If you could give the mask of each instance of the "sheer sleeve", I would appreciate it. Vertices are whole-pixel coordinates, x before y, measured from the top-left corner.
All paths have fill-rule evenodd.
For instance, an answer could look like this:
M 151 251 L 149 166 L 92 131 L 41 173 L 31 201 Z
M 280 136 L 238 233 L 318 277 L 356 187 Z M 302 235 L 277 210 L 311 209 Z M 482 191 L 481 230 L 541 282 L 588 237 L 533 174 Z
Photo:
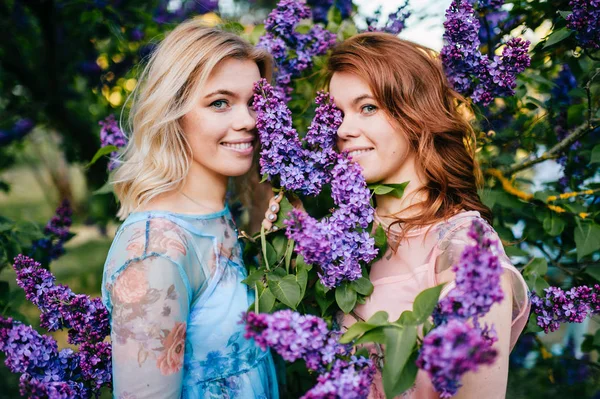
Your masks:
M 493 228 L 484 222 L 486 234 L 498 242 L 497 247 L 492 247 L 504 270 L 502 281 L 503 290 L 509 295 L 512 323 L 510 342 L 510 349 L 514 346 L 527 321 L 530 305 L 527 286 L 521 274 L 512 264 L 505 252 L 499 237 Z M 462 222 L 447 231 L 439 241 L 435 251 L 435 275 L 434 280 L 436 284 L 447 283 L 440 296 L 445 296 L 455 286 L 452 266 L 458 263 L 465 247 L 472 245 L 473 241 L 468 235 L 473 218 L 466 218 Z
M 158 255 L 152 255 L 147 257 L 129 262 L 121 271 L 108 292 L 112 306 L 111 333 L 113 352 L 113 381 L 115 398 L 179 398 L 181 393 L 185 343 L 190 297 L 182 269 L 174 262 L 166 257 Z

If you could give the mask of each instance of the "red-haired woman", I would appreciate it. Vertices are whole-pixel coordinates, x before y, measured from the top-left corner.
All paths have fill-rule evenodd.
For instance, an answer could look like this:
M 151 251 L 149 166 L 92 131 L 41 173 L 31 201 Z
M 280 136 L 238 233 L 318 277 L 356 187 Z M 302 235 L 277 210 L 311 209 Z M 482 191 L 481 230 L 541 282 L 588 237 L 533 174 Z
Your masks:
M 401 200 L 388 194 L 376 196 L 376 222 L 388 231 L 389 251 L 371 267 L 370 277 L 375 289 L 365 304 L 356 306 L 355 313 L 365 320 L 381 309 L 388 312 L 391 321 L 397 319 L 404 310 L 410 310 L 417 294 L 427 288 L 446 282 L 442 295 L 446 295 L 453 287 L 454 274 L 451 267 L 458 261 L 464 247 L 473 244 L 467 234 L 474 219 L 484 222 L 488 234 L 497 239 L 497 234 L 490 225 L 492 221 L 492 211 L 482 203 L 478 195 L 482 175 L 475 159 L 475 135 L 467 117 L 470 110 L 464 99 L 449 86 L 438 57 L 432 50 L 385 33 L 364 33 L 346 40 L 334 49 L 328 63 L 329 89 L 337 105 L 343 111 L 343 122 L 338 131 L 338 149 L 349 153 L 361 166 L 367 182 L 398 183 L 410 181 Z M 465 375 L 456 398 L 504 398 L 506 393 L 509 353 L 526 323 L 530 307 L 526 285 L 518 270 L 513 266 L 500 245 L 499 256 L 504 272 L 500 280 L 505 299 L 493 307 L 481 322 L 493 323 L 498 336 L 495 348 L 499 354 L 493 365 Z M 402 398 L 438 398 L 426 373 L 420 371 L 415 386 Z M 380 377 L 376 379 L 370 397 L 385 398 Z M 344 324 L 349 325 L 356 320 L 348 315 Z M 265 225 L 267 220 L 273 221 L 274 217 L 267 211 Z

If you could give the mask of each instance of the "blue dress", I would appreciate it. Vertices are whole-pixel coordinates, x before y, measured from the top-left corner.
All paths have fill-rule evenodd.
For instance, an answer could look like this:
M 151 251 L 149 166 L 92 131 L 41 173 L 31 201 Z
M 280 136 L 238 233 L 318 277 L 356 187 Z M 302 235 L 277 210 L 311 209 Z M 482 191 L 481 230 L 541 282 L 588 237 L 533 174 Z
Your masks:
M 228 208 L 219 212 L 206 215 L 191 215 L 160 211 L 137 212 L 130 215 L 118 230 L 105 263 L 102 288 L 103 301 L 111 315 L 111 336 L 113 352 L 113 374 L 114 394 L 115 398 L 244 398 L 278 399 L 277 382 L 272 358 L 269 352 L 261 350 L 253 341 L 245 339 L 241 316 L 253 302 L 253 291 L 241 282 L 247 275 L 243 264 L 235 226 Z

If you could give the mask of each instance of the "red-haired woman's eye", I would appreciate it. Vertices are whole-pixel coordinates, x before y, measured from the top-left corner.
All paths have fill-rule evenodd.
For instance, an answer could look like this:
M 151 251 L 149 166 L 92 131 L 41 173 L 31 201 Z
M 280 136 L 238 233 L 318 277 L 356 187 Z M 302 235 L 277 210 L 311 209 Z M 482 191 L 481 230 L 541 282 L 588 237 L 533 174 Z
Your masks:
M 370 114 L 374 113 L 377 109 L 377 107 L 373 105 L 369 104 L 368 104 L 361 107 L 361 113 L 366 114 Z

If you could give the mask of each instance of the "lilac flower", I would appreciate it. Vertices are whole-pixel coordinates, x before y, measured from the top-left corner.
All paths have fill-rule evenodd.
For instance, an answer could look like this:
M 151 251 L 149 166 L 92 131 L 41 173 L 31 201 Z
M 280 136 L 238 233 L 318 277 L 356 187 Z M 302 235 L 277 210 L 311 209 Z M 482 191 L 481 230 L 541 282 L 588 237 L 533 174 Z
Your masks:
M 439 393 L 441 398 L 448 398 L 454 395 L 461 386 L 460 379 L 466 372 L 478 370 L 481 365 L 493 363 L 498 352 L 491 347 L 497 338 L 493 330 L 482 331 L 464 322 L 456 319 L 434 329 L 424 338 L 417 362 L 418 367 L 428 372 L 435 389 Z
M 101 342 L 110 333 L 108 314 L 106 309 L 99 298 L 90 299 L 87 295 L 75 294 L 67 287 L 55 284 L 55 277 L 47 270 L 41 267 L 41 264 L 30 258 L 20 254 L 15 259 L 13 267 L 17 275 L 17 284 L 24 289 L 27 298 L 41 310 L 41 326 L 51 331 L 65 328 L 69 328 L 69 343 L 74 344 Z
M 273 349 L 287 361 L 292 362 L 303 359 L 309 369 L 320 373 L 317 385 L 302 397 L 307 399 L 320 398 L 367 398 L 375 370 L 371 360 L 361 357 L 349 356 L 349 347 L 338 343 L 340 331 L 329 331 L 324 320 L 316 316 L 310 315 L 301 315 L 290 310 L 284 310 L 269 314 L 247 313 L 244 318 L 246 332 L 245 338 L 253 338 L 262 349 L 269 347 Z
M 380 31 L 389 33 L 395 35 L 397 35 L 406 28 L 406 20 L 411 16 L 411 12 L 408 10 L 409 0 L 405 0 L 404 4 L 399 7 L 396 11 L 388 15 L 388 19 L 383 27 L 379 28 L 377 27 L 381 14 L 381 9 L 379 8 L 376 12 L 374 18 L 367 18 L 367 24 L 368 26 L 367 31 Z
M 531 295 L 532 311 L 537 315 L 537 322 L 538 326 L 542 327 L 546 333 L 556 331 L 562 323 L 581 323 L 588 317 L 600 313 L 600 285 L 595 284 L 593 288 L 586 286 L 573 287 L 566 292 L 557 287 L 550 287 L 545 289 L 545 296 L 541 297 L 534 292 Z
M 579 43 L 583 48 L 593 50 L 600 49 L 600 0 L 572 0 L 568 3 L 572 8 L 572 13 L 567 16 L 567 27 L 576 31 L 576 37 Z
M 358 228 L 366 228 L 373 219 L 373 209 L 370 204 L 370 193 L 362 176 L 360 167 L 356 163 L 352 162 L 344 155 L 338 155 L 336 164 L 331 172 L 332 176 L 331 180 L 332 196 L 337 207 L 331 217 L 318 221 L 302 211 L 295 210 L 290 213 L 290 218 L 284 221 L 286 228 L 286 236 L 296 241 L 295 250 L 302 255 L 307 263 L 319 265 L 320 269 L 319 277 L 324 285 L 329 288 L 338 287 L 344 280 L 353 281 L 362 276 L 361 261 L 367 263 L 373 260 L 377 254 L 377 250 L 374 245 L 374 239 L 365 231 L 359 231 Z
M 350 361 L 340 359 L 336 360 L 330 371 L 320 375 L 317 379 L 318 383 L 305 394 L 300 399 L 327 399 L 331 398 L 360 399 L 367 398 L 369 394 L 371 385 L 375 371 L 375 368 L 371 360 L 362 357 L 359 359 L 353 356 Z
M 6 145 L 10 143 L 15 140 L 20 140 L 33 130 L 35 126 L 35 122 L 28 118 L 19 119 L 9 130 L 0 130 L 0 146 Z
M 505 297 L 500 285 L 500 280 L 503 270 L 497 255 L 498 247 L 497 241 L 493 240 L 486 235 L 488 228 L 482 222 L 474 221 L 468 234 L 474 241 L 473 245 L 465 247 L 457 264 L 453 266 L 453 270 L 456 274 L 455 279 L 456 287 L 450 291 L 448 295 L 440 301 L 439 308 L 435 314 L 436 324 L 441 324 L 450 318 L 464 320 L 473 318 L 476 324 L 478 318 L 486 314 L 494 303 L 500 303 Z
M 0 349 L 6 356 L 5 364 L 13 373 L 22 373 L 19 386 L 21 395 L 30 398 L 85 398 L 90 397 L 92 392 L 85 385 L 84 381 L 75 381 L 81 372 L 78 358 L 71 349 L 65 349 L 58 351 L 56 342 L 53 338 L 40 334 L 31 327 L 18 322 L 0 317 Z M 110 383 L 110 364 L 106 371 L 109 375 L 108 385 Z
M 251 312 L 244 316 L 246 338 L 253 338 L 257 345 L 264 349 L 269 347 L 276 351 L 285 361 L 292 362 L 301 359 L 305 361 L 308 368 L 315 371 L 320 370 L 325 366 L 331 363 L 337 354 L 347 354 L 348 347 L 338 343 L 338 338 L 342 334 L 338 331 L 329 331 L 324 320 L 316 316 L 310 315 L 301 315 L 290 310 L 283 310 L 270 314 L 258 314 Z
M 101 146 L 104 147 L 109 145 L 113 145 L 119 148 L 125 147 L 127 143 L 127 139 L 115 119 L 114 115 L 110 114 L 104 121 L 100 121 L 99 124 L 101 127 L 100 134 Z M 118 154 L 117 152 L 111 152 L 111 160 L 108 167 L 109 171 L 113 170 L 118 164 L 116 158 Z
M 258 47 L 264 48 L 271 53 L 275 61 L 276 67 L 275 77 L 278 89 L 282 94 L 282 99 L 287 102 L 291 99 L 292 87 L 290 86 L 292 78 L 300 76 L 303 71 L 312 66 L 312 57 L 325 54 L 329 48 L 335 44 L 336 36 L 331 32 L 318 25 L 313 26 L 308 33 L 303 34 L 296 32 L 296 28 L 300 21 L 311 16 L 311 9 L 305 4 L 296 0 L 281 0 L 265 21 L 266 33 L 259 40 Z M 294 57 L 289 56 L 293 53 Z
M 470 3 L 464 0 L 452 3 L 446 12 L 445 30 L 444 37 L 446 42 L 440 54 L 449 83 L 459 92 L 464 95 L 471 96 L 474 102 L 487 106 L 496 96 L 513 96 L 516 85 L 516 75 L 524 71 L 530 65 L 530 59 L 527 53 L 530 42 L 517 38 L 512 38 L 506 44 L 501 57 L 496 56 L 492 62 L 486 57 L 482 55 L 479 49 L 481 43 L 479 38 L 480 24 Z
M 34 253 L 38 248 L 44 253 L 45 261 L 49 262 L 64 254 L 64 244 L 69 238 L 70 234 L 69 230 L 72 223 L 72 210 L 70 206 L 70 202 L 65 198 L 56 210 L 55 215 L 49 220 L 44 229 L 44 233 L 46 237 L 33 242 L 32 247 Z

